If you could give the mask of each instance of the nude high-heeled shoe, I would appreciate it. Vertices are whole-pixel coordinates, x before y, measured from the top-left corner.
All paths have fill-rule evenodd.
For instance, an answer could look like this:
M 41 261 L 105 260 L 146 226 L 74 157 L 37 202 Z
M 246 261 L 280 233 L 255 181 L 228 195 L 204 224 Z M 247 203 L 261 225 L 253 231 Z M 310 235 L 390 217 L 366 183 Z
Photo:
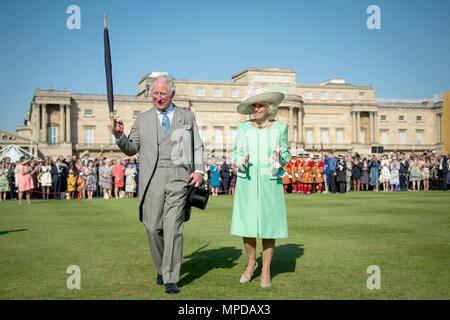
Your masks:
M 246 283 L 250 281 L 252 276 L 253 276 L 254 272 L 258 266 L 258 264 L 259 263 L 255 262 L 255 265 L 251 276 L 249 277 L 245 277 L 247 276 L 242 275 L 240 279 L 240 283 Z

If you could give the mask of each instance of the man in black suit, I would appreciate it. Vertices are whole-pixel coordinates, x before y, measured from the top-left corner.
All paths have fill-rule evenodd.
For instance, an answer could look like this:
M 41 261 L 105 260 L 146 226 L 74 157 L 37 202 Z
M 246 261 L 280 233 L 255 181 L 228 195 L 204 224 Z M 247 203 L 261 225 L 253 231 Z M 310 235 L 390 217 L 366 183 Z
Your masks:
M 446 191 L 447 189 L 447 179 L 448 167 L 447 160 L 448 160 L 445 154 L 443 153 L 442 153 L 439 158 L 439 163 L 438 167 L 439 177 L 441 185 L 441 189 L 442 191 Z
M 55 193 L 54 198 L 55 199 L 61 199 L 62 185 L 63 179 L 65 176 L 65 167 L 62 163 L 62 162 L 61 158 L 58 158 L 55 163 L 52 164 L 52 171 L 51 169 L 52 176 L 52 180 L 53 192 Z
M 402 191 L 406 191 L 407 189 L 407 177 L 409 168 L 409 164 L 408 160 L 407 160 L 404 152 L 401 153 L 400 166 L 399 172 L 400 184 L 400 190 Z
M 224 158 L 222 166 L 222 183 L 223 191 L 229 192 L 230 179 L 231 171 L 231 167 L 227 164 L 227 160 L 228 159 Z

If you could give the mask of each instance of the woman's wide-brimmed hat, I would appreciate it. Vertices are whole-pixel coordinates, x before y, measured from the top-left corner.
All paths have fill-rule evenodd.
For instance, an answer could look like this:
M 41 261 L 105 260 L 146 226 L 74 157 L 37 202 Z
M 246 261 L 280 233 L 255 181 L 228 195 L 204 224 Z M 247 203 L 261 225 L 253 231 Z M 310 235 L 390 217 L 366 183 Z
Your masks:
M 31 161 L 31 158 L 30 158 L 24 156 L 20 157 L 20 161 L 19 159 L 21 165 L 23 165 Z
M 286 96 L 282 93 L 278 92 L 271 92 L 266 89 L 262 88 L 258 88 L 249 90 L 242 102 L 238 105 L 237 110 L 238 113 L 249 115 L 254 113 L 251 106 L 256 103 L 267 103 L 271 104 L 275 107 L 274 114 L 278 109 L 279 104 L 280 104 Z

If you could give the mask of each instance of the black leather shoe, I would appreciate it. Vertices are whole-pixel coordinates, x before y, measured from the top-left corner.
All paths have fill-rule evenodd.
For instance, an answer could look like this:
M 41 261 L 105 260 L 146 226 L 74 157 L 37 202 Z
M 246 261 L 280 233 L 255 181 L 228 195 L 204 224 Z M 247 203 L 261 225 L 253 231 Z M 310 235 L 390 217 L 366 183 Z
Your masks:
M 179 290 L 176 284 L 174 283 L 167 283 L 166 285 L 165 283 L 166 293 L 172 294 L 173 293 L 178 293 L 179 291 Z
M 162 275 L 157 274 L 159 275 L 157 275 L 156 283 L 161 286 L 164 285 L 163 279 Z

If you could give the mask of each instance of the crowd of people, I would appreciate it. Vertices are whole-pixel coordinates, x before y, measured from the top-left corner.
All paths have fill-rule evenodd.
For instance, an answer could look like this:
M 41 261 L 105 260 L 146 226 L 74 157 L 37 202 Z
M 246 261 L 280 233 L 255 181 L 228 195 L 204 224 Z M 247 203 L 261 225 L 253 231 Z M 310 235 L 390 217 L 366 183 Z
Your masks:
M 398 155 L 394 153 L 361 155 L 357 154 L 335 155 L 331 152 L 323 157 L 319 154 L 311 155 L 307 153 L 291 155 L 291 162 L 284 167 L 285 173 L 282 179 L 285 193 L 309 194 L 314 193 L 343 193 L 351 191 L 414 191 L 447 190 L 450 183 L 449 157 L 444 154 L 425 153 L 419 154 L 402 152 Z M 11 162 L 9 157 L 3 158 L 0 167 L 0 200 L 17 199 L 22 200 L 22 196 L 32 199 L 91 199 L 95 197 L 112 198 L 131 198 L 137 196 L 139 181 L 139 156 L 124 158 L 101 155 L 92 159 L 87 152 L 79 156 L 66 157 L 60 156 L 55 159 L 49 158 Z M 235 191 L 237 172 L 237 168 L 229 159 L 212 157 L 206 160 L 207 168 L 204 180 L 205 186 L 209 188 L 212 196 L 222 194 L 233 195 Z
M 421 154 L 400 152 L 402 153 L 370 154 L 360 155 L 356 153 L 336 156 L 332 153 L 328 153 L 323 160 L 320 154 L 315 154 L 312 158 L 309 153 L 291 155 L 291 162 L 285 166 L 285 174 L 283 178 L 283 182 L 285 193 L 289 192 L 303 194 L 337 192 L 344 193 L 350 191 L 385 191 L 415 191 L 448 190 L 448 184 L 450 184 L 449 159 L 444 153 L 437 155 L 432 152 L 426 152 Z
M 133 197 L 137 195 L 139 171 L 139 156 L 124 158 L 101 155 L 95 158 L 89 157 L 89 153 L 85 152 L 79 156 L 72 156 L 65 158 L 61 155 L 55 159 L 49 157 L 29 159 L 22 159 L 12 163 L 9 157 L 2 158 L 0 170 L 0 200 L 18 199 L 20 205 L 24 195 L 29 203 L 31 199 L 64 199 L 68 200 L 75 199 L 91 199 L 94 197 L 115 198 Z

